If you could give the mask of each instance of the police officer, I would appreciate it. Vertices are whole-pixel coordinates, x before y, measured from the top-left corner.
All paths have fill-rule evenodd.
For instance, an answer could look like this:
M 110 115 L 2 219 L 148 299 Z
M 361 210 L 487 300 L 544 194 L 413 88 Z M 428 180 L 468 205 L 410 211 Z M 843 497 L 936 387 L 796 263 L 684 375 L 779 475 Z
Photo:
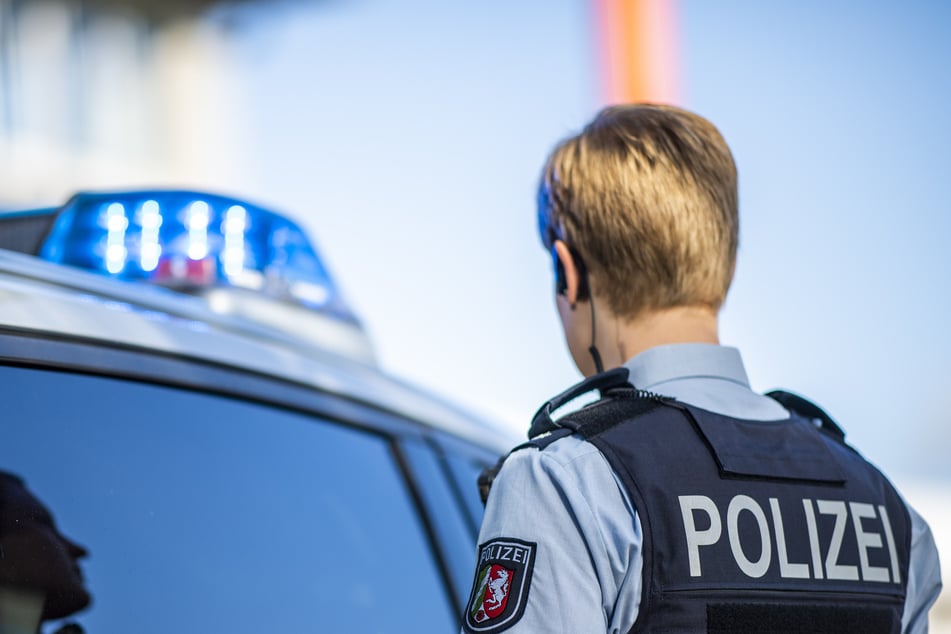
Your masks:
M 738 238 L 737 176 L 730 150 L 713 124 L 694 114 L 671 106 L 634 105 L 605 108 L 581 133 L 558 144 L 545 164 L 538 197 L 539 230 L 553 261 L 557 307 L 570 352 L 586 381 L 543 407 L 532 423 L 531 442 L 511 452 L 492 483 L 481 528 L 473 586 L 463 618 L 463 632 L 625 633 L 630 632 L 927 632 L 927 612 L 941 590 L 937 552 L 929 527 L 881 475 L 844 442 L 841 430 L 815 405 L 787 393 L 762 396 L 752 391 L 738 350 L 718 344 L 718 314 L 733 277 Z M 588 389 L 599 389 L 602 400 L 560 419 L 553 410 Z

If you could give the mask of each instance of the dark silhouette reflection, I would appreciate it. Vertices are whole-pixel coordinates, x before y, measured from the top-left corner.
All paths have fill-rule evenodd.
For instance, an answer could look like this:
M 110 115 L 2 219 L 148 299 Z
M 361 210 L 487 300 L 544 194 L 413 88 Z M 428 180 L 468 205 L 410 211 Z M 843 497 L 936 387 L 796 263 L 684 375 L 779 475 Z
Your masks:
M 92 599 L 85 586 L 79 560 L 89 554 L 84 548 L 62 535 L 57 528 L 50 512 L 26 487 L 22 479 L 10 473 L 0 471 L 0 634 L 31 634 L 38 632 L 41 622 L 66 617 L 88 606 Z M 77 624 L 67 624 L 58 632 L 83 632 Z

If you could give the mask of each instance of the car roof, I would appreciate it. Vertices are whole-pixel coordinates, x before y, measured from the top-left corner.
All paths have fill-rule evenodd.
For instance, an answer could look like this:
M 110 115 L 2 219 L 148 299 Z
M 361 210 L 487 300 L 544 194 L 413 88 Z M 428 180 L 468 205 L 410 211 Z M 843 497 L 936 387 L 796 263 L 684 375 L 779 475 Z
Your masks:
M 309 336 L 291 335 L 283 330 L 236 315 L 214 312 L 206 300 L 158 287 L 112 279 L 67 266 L 46 262 L 34 256 L 0 249 L 0 295 L 4 298 L 0 314 L 0 329 L 27 331 L 137 348 L 146 351 L 189 357 L 267 375 L 305 385 L 391 412 L 502 454 L 518 441 L 511 430 L 457 407 L 444 400 L 384 373 L 374 362 L 366 336 L 357 324 L 342 322 L 316 312 L 300 313 L 303 309 L 284 307 L 286 319 L 310 319 Z

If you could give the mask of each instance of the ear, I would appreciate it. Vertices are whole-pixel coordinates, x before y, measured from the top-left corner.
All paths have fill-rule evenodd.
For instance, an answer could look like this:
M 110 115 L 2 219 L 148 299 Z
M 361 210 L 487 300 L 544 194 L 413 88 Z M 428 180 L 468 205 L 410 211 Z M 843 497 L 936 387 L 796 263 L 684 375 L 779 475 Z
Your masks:
M 553 245 L 554 253 L 564 272 L 565 278 L 565 297 L 569 304 L 573 306 L 580 300 L 580 290 L 582 282 L 581 275 L 578 264 L 575 260 L 567 244 L 561 240 L 556 240 Z

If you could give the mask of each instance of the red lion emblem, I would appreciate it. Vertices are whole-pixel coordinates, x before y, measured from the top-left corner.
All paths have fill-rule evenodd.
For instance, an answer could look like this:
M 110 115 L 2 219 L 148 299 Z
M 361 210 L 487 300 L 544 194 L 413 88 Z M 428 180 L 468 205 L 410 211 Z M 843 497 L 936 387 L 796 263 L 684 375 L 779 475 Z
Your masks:
M 480 623 L 497 617 L 503 613 L 508 599 L 513 571 L 496 564 L 490 564 L 482 572 L 478 590 L 470 607 L 470 611 L 473 621 Z

